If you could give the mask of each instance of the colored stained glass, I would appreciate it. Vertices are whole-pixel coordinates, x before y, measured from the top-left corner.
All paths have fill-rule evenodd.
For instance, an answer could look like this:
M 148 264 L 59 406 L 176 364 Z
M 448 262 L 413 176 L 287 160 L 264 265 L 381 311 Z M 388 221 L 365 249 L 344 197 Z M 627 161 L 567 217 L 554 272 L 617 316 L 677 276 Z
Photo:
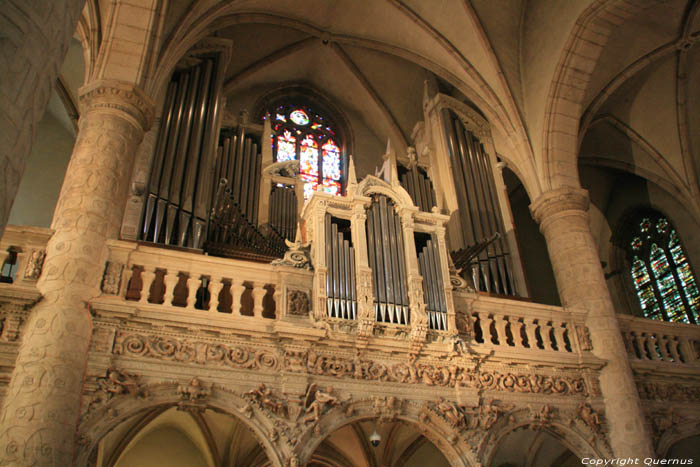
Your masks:
M 631 247 L 636 250 L 639 250 L 641 247 L 643 243 L 641 239 L 642 238 L 636 237 L 632 240 L 631 245 Z
M 635 288 L 639 297 L 642 310 L 645 316 L 649 318 L 661 319 L 661 312 L 655 296 L 649 275 L 646 266 L 643 261 L 635 257 L 632 265 L 631 272 Z
M 303 126 L 309 124 L 309 117 L 302 109 L 298 109 L 291 112 L 289 116 L 290 120 L 296 124 Z
M 301 174 L 300 176 L 303 181 L 304 179 L 304 199 L 308 199 L 314 191 L 316 191 L 318 185 L 318 181 L 317 177 L 309 175 Z
M 312 135 L 306 135 L 301 143 L 300 160 L 300 171 L 304 174 L 318 176 L 318 145 Z
M 326 179 L 324 179 L 323 184 L 323 191 L 334 195 L 339 195 L 341 191 L 341 187 L 340 183 L 332 180 Z
M 324 179 L 339 180 L 341 175 L 340 164 L 340 151 L 338 147 L 331 138 L 322 146 L 323 162 L 323 175 Z
M 278 136 L 277 141 L 277 148 L 276 161 L 279 162 L 296 159 L 296 138 L 288 131 L 284 131 L 283 135 Z
M 630 250 L 634 252 L 630 271 L 643 313 L 648 318 L 669 320 L 673 322 L 696 323 L 700 322 L 700 294 L 692 270 L 684 253 L 676 232 L 666 218 L 656 215 L 642 218 L 639 222 L 637 234 L 628 243 Z
M 272 142 L 276 161 L 282 161 L 299 159 L 300 165 L 300 173 L 304 181 L 304 197 L 308 198 L 321 185 L 322 191 L 336 195 L 342 195 L 343 163 L 341 152 L 341 148 L 337 142 L 337 137 L 330 120 L 322 116 L 310 106 L 287 103 L 272 107 L 270 114 L 275 117 L 272 126 L 273 133 Z

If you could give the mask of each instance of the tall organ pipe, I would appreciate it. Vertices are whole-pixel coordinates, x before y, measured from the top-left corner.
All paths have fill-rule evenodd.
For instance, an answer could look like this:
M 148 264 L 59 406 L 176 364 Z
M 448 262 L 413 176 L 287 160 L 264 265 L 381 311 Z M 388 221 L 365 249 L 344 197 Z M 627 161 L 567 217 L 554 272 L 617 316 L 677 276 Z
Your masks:
M 222 82 L 221 70 L 217 66 L 218 56 L 201 57 L 198 64 L 187 69 L 175 72 L 166 92 L 163 115 L 155 150 L 148 188 L 148 197 L 142 223 L 141 238 L 145 240 L 195 248 L 199 248 L 203 232 L 206 227 L 216 182 L 210 179 L 217 163 L 212 154 L 215 149 L 209 136 L 213 133 L 217 117 L 216 110 Z
M 408 298 L 407 294 L 405 254 L 401 224 L 392 202 L 382 195 L 377 195 L 374 199 L 368 211 L 367 220 L 367 239 L 370 265 L 373 272 L 373 283 L 375 287 L 376 313 L 378 321 L 402 324 L 408 324 L 409 320 L 408 311 Z
M 462 233 L 466 246 L 476 245 L 498 233 L 501 237 L 481 251 L 475 264 L 475 285 L 480 288 L 502 294 L 514 294 L 512 269 L 508 247 L 504 240 L 504 226 L 490 163 L 481 143 L 464 125 L 460 119 L 448 110 L 443 110 L 443 120 L 452 166 L 460 213 Z

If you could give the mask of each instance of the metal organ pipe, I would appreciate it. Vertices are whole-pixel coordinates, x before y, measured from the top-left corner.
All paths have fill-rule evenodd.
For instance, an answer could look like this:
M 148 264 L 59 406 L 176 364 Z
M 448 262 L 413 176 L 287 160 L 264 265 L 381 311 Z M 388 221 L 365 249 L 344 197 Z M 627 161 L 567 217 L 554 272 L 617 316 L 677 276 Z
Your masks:
M 435 206 L 432 183 L 425 173 L 414 164 L 410 169 L 402 169 L 406 171 L 400 177 L 401 184 L 411 197 L 415 205 L 421 210 L 429 213 L 434 205 Z
M 151 241 L 200 249 L 203 232 L 207 222 L 214 189 L 211 178 L 212 168 L 218 165 L 210 153 L 215 149 L 208 137 L 213 131 L 217 116 L 216 112 L 221 86 L 221 70 L 217 67 L 218 56 L 200 57 L 198 64 L 186 70 L 175 72 L 166 92 L 163 116 L 156 145 L 148 188 L 148 197 L 144 214 L 141 239 Z
M 327 310 L 328 317 L 347 319 L 356 319 L 356 312 L 357 308 L 356 301 L 354 248 L 350 245 L 350 240 L 345 238 L 346 233 L 339 230 L 337 222 L 333 220 L 330 214 L 326 214 L 324 225 L 326 246 L 325 250 L 327 271 L 326 280 Z
M 432 329 L 447 330 L 447 310 L 444 292 L 444 286 L 442 278 L 442 270 L 436 239 L 431 234 L 431 238 L 425 242 L 425 246 L 418 252 L 418 260 L 420 272 L 423 278 L 423 286 L 425 295 L 427 298 L 427 310 L 429 326 Z
M 512 271 L 508 247 L 504 239 L 504 227 L 491 167 L 483 146 L 471 131 L 467 129 L 460 119 L 449 110 L 443 110 L 443 118 L 452 166 L 460 213 L 462 232 L 466 247 L 484 243 L 485 248 L 481 249 L 477 259 L 473 264 L 475 285 L 480 289 L 501 294 L 514 294 Z M 488 238 L 494 238 L 495 241 L 485 243 Z
M 373 271 L 373 283 L 375 287 L 376 297 L 375 309 L 377 321 L 399 324 L 409 324 L 405 256 L 404 243 L 402 237 L 403 233 L 400 220 L 395 210 L 392 202 L 382 195 L 378 195 L 374 199 L 368 211 L 367 220 L 367 239 L 370 265 Z

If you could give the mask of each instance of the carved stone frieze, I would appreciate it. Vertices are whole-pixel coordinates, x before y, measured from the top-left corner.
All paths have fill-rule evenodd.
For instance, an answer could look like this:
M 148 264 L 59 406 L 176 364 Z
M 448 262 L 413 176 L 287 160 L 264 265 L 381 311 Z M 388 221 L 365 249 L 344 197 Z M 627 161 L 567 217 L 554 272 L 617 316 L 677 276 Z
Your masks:
M 120 331 L 116 335 L 113 353 L 121 355 L 139 356 L 165 360 L 204 365 L 218 364 L 235 368 L 258 370 L 276 370 L 279 366 L 279 358 L 275 352 L 260 349 L 255 350 L 242 346 L 234 346 L 191 339 L 183 339 Z
M 638 381 L 637 386 L 641 399 L 676 401 L 700 401 L 700 384 L 682 384 L 675 382 L 664 383 L 645 381 Z
M 311 305 L 309 295 L 306 291 L 296 290 L 288 290 L 288 315 L 297 316 L 308 316 L 311 308 Z
M 553 420 L 555 415 L 554 410 L 550 404 L 544 404 L 539 407 L 530 406 L 530 415 L 533 421 L 530 425 L 532 429 L 542 429 L 550 426 Z

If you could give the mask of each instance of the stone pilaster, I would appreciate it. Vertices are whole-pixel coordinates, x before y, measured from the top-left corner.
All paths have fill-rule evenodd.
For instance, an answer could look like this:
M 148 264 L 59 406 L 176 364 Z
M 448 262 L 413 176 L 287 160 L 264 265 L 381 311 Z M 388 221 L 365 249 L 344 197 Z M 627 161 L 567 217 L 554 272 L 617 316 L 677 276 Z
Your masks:
M 545 237 L 563 307 L 587 311 L 586 323 L 591 333 L 594 354 L 608 362 L 601 372 L 600 385 L 605 404 L 610 443 L 615 455 L 619 457 L 655 457 L 650 438 L 645 426 L 639 398 L 611 299 L 603 274 L 598 255 L 589 227 L 587 212 L 589 201 L 587 192 L 583 189 L 561 188 L 543 194 L 531 204 L 530 208 Z
M 44 297 L 33 309 L 23 331 L 23 338 L 0 418 L 0 465 L 72 465 L 81 396 L 92 324 L 87 302 L 99 294 L 99 285 L 107 256 L 106 239 L 117 237 L 122 217 L 134 156 L 145 131 L 153 120 L 153 104 L 141 91 L 125 83 L 110 81 L 98 81 L 81 89 L 82 114 L 77 139 L 58 202 L 53 223 L 54 235 L 49 241 L 42 275 L 36 285 Z

